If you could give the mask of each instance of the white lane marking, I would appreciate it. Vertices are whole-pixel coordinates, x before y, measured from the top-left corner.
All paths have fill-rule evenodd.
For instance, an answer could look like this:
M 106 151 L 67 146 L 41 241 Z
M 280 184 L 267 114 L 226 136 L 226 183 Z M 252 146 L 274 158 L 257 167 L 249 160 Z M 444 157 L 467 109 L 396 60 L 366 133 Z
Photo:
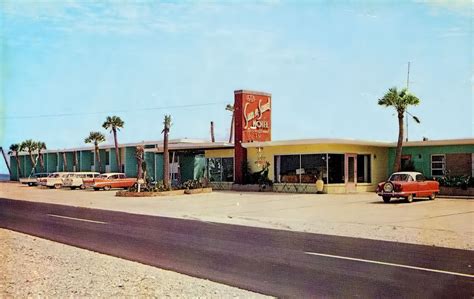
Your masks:
M 370 260 L 341 256 L 326 254 L 310 252 L 305 252 L 305 254 L 312 255 L 334 258 L 348 260 L 356 261 L 375 264 L 397 267 L 412 269 L 424 271 L 431 272 L 446 274 L 460 276 L 472 278 L 474 278 L 474 275 L 467 274 L 463 273 L 453 272 L 426 268 L 406 265 L 393 263 L 392 263 Z
M 79 218 L 70 217 L 59 215 L 52 214 L 48 214 L 48 216 L 53 217 L 62 218 L 71 220 L 75 220 L 79 221 L 95 223 L 102 224 L 107 224 L 107 222 L 104 222 L 92 220 Z

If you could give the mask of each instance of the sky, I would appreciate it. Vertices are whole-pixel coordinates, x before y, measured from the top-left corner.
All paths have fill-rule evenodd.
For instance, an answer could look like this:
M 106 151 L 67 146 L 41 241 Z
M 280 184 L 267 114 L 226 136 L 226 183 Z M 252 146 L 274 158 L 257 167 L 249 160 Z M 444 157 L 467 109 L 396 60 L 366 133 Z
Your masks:
M 421 104 L 408 110 L 422 120 L 420 124 L 409 121 L 409 140 L 466 138 L 474 135 L 473 108 L 474 74 L 473 5 L 471 1 L 289 1 L 282 0 L 236 1 L 41 1 L 0 0 L 0 145 L 5 148 L 29 138 L 44 141 L 49 149 L 84 146 L 84 139 L 90 131 L 103 131 L 112 144 L 112 136 L 100 127 L 108 114 L 120 116 L 126 124 L 119 134 L 119 142 L 139 142 L 145 140 L 160 140 L 164 114 L 171 114 L 173 122 L 169 138 L 193 138 L 210 139 L 210 120 L 215 122 L 216 139 L 228 140 L 231 115 L 224 107 L 233 102 L 233 90 L 248 89 L 272 93 L 272 140 L 314 138 L 345 138 L 369 140 L 396 141 L 398 132 L 398 123 L 393 109 L 376 105 L 389 87 L 405 88 L 407 83 L 407 62 L 411 62 L 409 90 L 421 99 Z M 1 161 L 0 173 L 6 173 L 6 167 Z

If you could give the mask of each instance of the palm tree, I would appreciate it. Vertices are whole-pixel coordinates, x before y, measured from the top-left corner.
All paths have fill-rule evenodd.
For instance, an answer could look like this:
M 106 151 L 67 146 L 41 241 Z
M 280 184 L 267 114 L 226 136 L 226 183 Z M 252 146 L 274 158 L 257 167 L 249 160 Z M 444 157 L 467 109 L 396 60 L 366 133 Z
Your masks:
M 143 158 L 144 152 L 144 147 L 140 145 L 136 147 L 135 156 L 137 160 L 137 167 L 138 165 L 137 174 L 137 179 L 142 179 L 143 175 L 143 162 L 144 156 Z
M 417 105 L 421 102 L 417 97 L 409 93 L 408 93 L 407 89 L 403 89 L 399 92 L 396 87 L 391 87 L 388 91 L 382 98 L 378 100 L 378 104 L 387 107 L 394 107 L 397 112 L 398 118 L 399 132 L 393 171 L 399 171 L 401 164 L 401 158 L 402 148 L 404 133 L 404 129 L 403 122 L 407 107 L 410 105 Z M 416 122 L 420 123 L 419 118 L 413 117 Z
M 36 173 L 36 164 L 33 153 L 37 150 L 37 142 L 36 142 L 31 139 L 27 139 L 29 140 L 26 140 L 20 144 L 20 151 L 27 151 L 29 155 L 31 163 L 32 163 L 32 172 L 35 171 Z
M 229 139 L 229 143 L 232 143 L 233 139 L 234 123 L 235 115 L 234 111 L 235 111 L 234 105 L 228 104 L 225 109 L 228 111 L 232 112 L 232 116 L 231 123 Z
M 112 116 L 112 117 L 108 116 L 102 126 L 105 130 L 110 129 L 114 136 L 114 142 L 115 146 L 116 158 L 117 167 L 118 171 L 121 171 L 121 164 L 119 151 L 117 137 L 117 131 L 119 131 L 124 125 L 124 121 L 122 121 L 120 117 L 116 116 Z
M 168 141 L 169 143 L 168 136 L 171 125 L 171 115 L 165 115 L 164 122 L 163 121 L 164 127 L 162 133 L 164 134 L 163 145 L 163 182 L 164 186 L 166 189 L 170 189 L 169 180 L 169 158 Z
M 22 174 L 20 162 L 19 156 L 18 154 L 20 150 L 20 144 L 11 144 L 9 148 L 9 150 L 8 154 L 10 155 L 14 155 L 15 159 L 17 163 L 17 167 L 18 177 L 22 177 L 23 176 Z
M 39 141 L 37 143 L 37 148 L 39 160 L 42 172 L 45 172 L 44 160 L 43 157 L 42 150 L 47 150 L 45 142 Z
M 93 143 L 94 145 L 94 149 L 95 155 L 99 165 L 99 172 L 102 172 L 102 168 L 99 150 L 99 143 L 103 142 L 105 141 L 105 137 L 102 133 L 98 132 L 90 132 L 89 136 L 83 141 L 86 143 Z

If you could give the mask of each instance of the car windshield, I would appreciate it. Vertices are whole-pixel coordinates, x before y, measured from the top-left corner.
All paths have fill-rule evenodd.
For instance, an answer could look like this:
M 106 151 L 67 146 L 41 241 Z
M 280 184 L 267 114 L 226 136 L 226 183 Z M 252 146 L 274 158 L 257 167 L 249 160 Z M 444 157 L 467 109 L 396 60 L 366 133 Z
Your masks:
M 409 181 L 411 180 L 411 176 L 407 174 L 392 174 L 390 178 L 388 179 L 391 181 Z
M 55 178 L 59 177 L 59 174 L 52 174 L 48 177 Z
M 106 179 L 107 177 L 107 175 L 100 175 L 96 178 Z

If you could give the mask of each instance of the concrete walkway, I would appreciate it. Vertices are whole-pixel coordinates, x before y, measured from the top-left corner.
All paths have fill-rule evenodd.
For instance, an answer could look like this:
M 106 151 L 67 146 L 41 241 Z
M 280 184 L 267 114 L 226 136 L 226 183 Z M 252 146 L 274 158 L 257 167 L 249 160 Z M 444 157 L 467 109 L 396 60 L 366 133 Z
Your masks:
M 32 201 L 53 203 L 142 214 L 194 219 L 209 222 L 216 222 L 290 230 L 402 242 L 474 250 L 474 201 L 462 199 L 439 199 L 432 201 L 421 199 L 409 204 L 402 201 L 395 201 L 385 205 L 375 193 L 363 193 L 346 195 L 261 193 L 216 192 L 206 194 L 145 198 L 120 198 L 114 196 L 115 191 L 50 190 L 13 184 L 0 183 L 0 197 Z

